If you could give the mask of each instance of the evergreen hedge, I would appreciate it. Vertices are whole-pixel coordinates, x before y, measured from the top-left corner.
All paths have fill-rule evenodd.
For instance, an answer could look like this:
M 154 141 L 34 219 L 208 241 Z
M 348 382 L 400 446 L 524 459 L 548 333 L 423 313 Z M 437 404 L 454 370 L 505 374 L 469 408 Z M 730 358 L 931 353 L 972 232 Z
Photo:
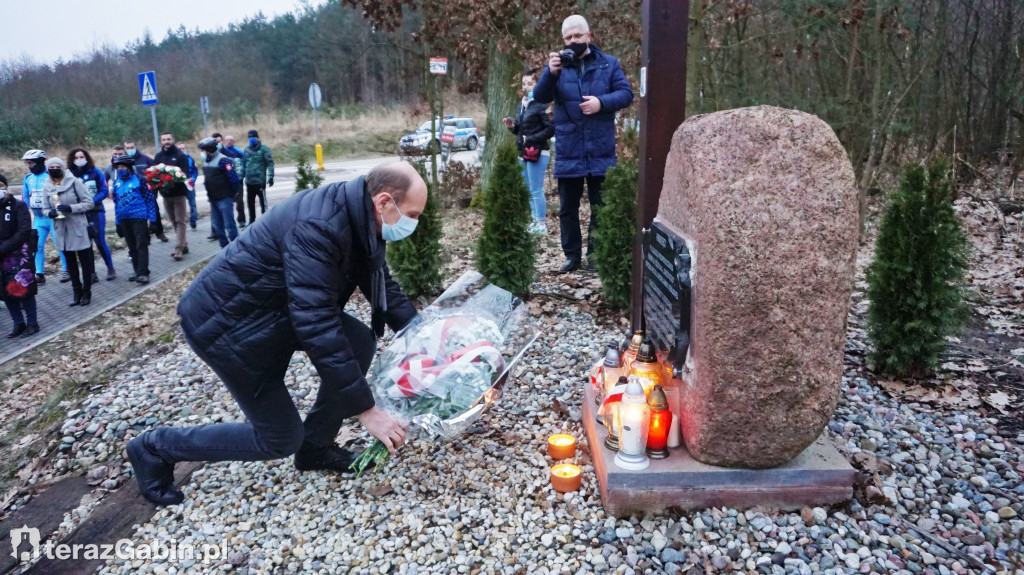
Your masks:
M 508 140 L 500 145 L 495 157 L 494 164 L 485 192 L 484 207 L 485 214 L 483 228 L 477 244 L 476 257 L 477 269 L 492 283 L 520 296 L 527 296 L 535 274 L 535 243 L 527 228 L 532 219 L 529 204 L 529 191 L 522 176 L 516 149 L 512 141 Z
M 442 223 L 435 191 L 431 183 L 427 178 L 423 163 L 416 163 L 417 169 L 427 184 L 428 190 L 427 201 L 414 234 L 405 239 L 397 242 L 389 242 L 387 248 L 387 260 L 392 273 L 406 294 L 411 297 L 429 294 L 436 294 L 441 291 L 444 269 L 441 254 Z
M 602 198 L 605 204 L 603 208 L 591 207 L 598 210 L 597 215 L 598 228 L 594 232 L 595 236 L 593 260 L 601 280 L 603 296 L 606 302 L 614 308 L 623 309 L 629 307 L 631 286 L 632 252 L 636 234 L 638 179 L 638 162 L 636 154 L 620 154 L 621 158 L 615 167 L 608 170 L 602 189 Z M 636 146 L 636 132 L 623 136 L 624 147 Z
M 954 334 L 966 318 L 966 307 L 963 303 L 965 273 L 968 263 L 968 243 L 952 206 L 948 163 L 939 161 L 926 168 L 918 165 L 906 167 L 900 185 L 891 198 L 880 225 L 874 258 L 867 271 L 869 307 L 868 312 L 868 335 L 873 345 L 872 360 L 878 372 L 896 376 L 920 377 L 936 365 L 946 344 L 945 337 Z

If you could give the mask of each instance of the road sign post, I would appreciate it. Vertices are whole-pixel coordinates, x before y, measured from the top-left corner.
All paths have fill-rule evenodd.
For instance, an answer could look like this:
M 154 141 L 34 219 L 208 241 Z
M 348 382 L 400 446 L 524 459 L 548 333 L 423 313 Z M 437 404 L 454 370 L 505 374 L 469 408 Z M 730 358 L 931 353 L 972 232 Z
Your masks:
M 150 106 L 154 137 L 155 151 L 160 150 L 159 135 L 155 111 L 155 107 L 158 103 L 157 88 L 155 77 L 155 70 L 138 74 L 138 79 L 141 101 L 144 106 Z
M 322 94 L 320 88 L 317 83 L 311 83 L 309 90 L 309 100 L 314 112 L 315 140 L 315 151 L 317 162 L 317 168 L 319 172 L 324 170 L 322 147 L 319 140 L 318 121 L 318 116 L 317 112 L 322 100 Z
M 204 137 L 207 137 L 208 128 L 207 127 L 207 116 L 209 113 L 209 102 L 208 97 L 204 96 L 200 98 L 200 102 L 201 112 L 203 117 L 204 127 Z

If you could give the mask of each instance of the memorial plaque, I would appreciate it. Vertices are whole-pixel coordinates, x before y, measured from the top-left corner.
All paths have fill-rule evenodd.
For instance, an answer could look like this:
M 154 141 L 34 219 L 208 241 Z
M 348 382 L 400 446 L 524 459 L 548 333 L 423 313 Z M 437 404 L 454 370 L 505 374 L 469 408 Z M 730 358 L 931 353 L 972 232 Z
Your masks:
M 686 360 L 690 328 L 691 254 L 684 238 L 656 219 L 645 236 L 644 255 L 644 317 L 647 334 L 672 367 L 675 374 L 680 372 Z

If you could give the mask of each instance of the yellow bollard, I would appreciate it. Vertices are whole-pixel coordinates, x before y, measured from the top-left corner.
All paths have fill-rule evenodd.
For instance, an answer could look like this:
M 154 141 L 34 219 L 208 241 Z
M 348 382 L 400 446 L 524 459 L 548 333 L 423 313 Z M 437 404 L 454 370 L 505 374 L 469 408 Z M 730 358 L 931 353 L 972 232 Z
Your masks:
M 316 143 L 315 148 L 315 152 L 317 163 L 317 171 L 324 171 L 323 155 L 323 151 L 322 147 L 320 143 Z

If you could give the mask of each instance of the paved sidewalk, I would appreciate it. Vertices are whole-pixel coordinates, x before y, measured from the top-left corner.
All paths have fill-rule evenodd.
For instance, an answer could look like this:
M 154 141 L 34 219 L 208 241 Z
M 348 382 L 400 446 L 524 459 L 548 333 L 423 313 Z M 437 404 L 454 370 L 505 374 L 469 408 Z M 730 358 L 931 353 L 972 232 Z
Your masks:
M 190 252 L 180 261 L 176 261 L 170 256 L 174 248 L 173 232 L 164 224 L 171 242 L 164 243 L 153 237 L 149 248 L 150 256 L 150 283 L 143 286 L 126 280 L 131 274 L 131 264 L 127 256 L 127 249 L 115 250 L 112 255 L 114 266 L 118 276 L 115 280 L 106 281 L 106 266 L 94 246 L 96 269 L 100 281 L 92 286 L 92 303 L 87 306 L 69 306 L 73 294 L 71 284 L 59 282 L 60 274 L 48 274 L 46 283 L 40 286 L 36 297 L 40 331 L 32 337 L 5 338 L 12 325 L 7 309 L 0 311 L 0 365 L 70 329 L 75 327 L 130 299 L 197 264 L 208 260 L 219 252 L 218 241 L 206 239 L 210 229 L 209 217 L 198 219 L 196 230 L 187 230 L 187 239 Z

